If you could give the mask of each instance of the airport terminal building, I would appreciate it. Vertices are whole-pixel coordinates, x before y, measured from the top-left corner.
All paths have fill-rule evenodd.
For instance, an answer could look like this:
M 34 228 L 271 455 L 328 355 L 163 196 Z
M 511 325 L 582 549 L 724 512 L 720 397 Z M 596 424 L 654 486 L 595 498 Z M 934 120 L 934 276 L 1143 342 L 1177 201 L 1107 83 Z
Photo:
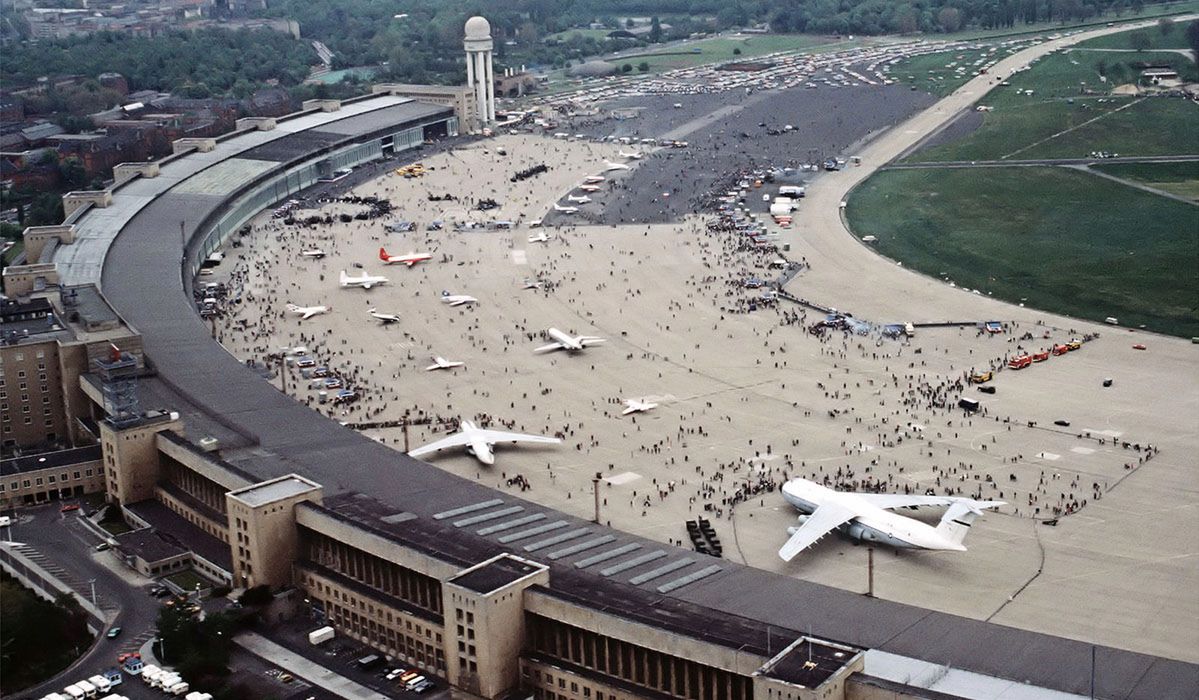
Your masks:
M 161 531 L 186 547 L 161 547 L 154 538 L 121 536 L 115 544 L 127 563 L 150 576 L 188 565 L 237 589 L 266 584 L 294 602 L 297 614 L 321 617 L 343 634 L 404 663 L 444 677 L 455 687 L 486 699 L 518 694 L 546 700 L 787 700 L 954 697 L 922 686 L 923 679 L 953 674 L 960 686 L 998 697 L 1018 686 L 1021 697 L 1069 697 L 1090 692 L 1105 698 L 1185 698 L 1199 683 L 1199 666 L 1162 658 L 1093 645 L 880 600 L 762 571 L 646 539 L 491 490 L 385 447 L 292 400 L 223 349 L 194 309 L 193 284 L 201 264 L 255 215 L 332 174 L 459 134 L 458 98 L 433 104 L 383 90 L 348 102 L 315 101 L 287 118 L 246 120 L 224 138 L 177 142 L 175 154 L 161 161 L 120 166 L 112 189 L 67 194 L 67 222 L 26 232 L 34 253 L 27 264 L 4 270 L 5 293 L 45 314 L 77 324 L 63 299 L 93 295 L 117 321 L 92 343 L 54 337 L 59 358 L 54 382 L 76 405 L 17 447 L 31 447 L 67 435 L 98 472 L 83 490 L 103 490 L 137 532 Z M 27 341 L 4 346 L 3 380 L 10 399 L 16 370 L 15 351 Z M 3 481 L 36 467 L 22 456 L 2 464 Z M 49 491 L 13 505 L 62 497 Z

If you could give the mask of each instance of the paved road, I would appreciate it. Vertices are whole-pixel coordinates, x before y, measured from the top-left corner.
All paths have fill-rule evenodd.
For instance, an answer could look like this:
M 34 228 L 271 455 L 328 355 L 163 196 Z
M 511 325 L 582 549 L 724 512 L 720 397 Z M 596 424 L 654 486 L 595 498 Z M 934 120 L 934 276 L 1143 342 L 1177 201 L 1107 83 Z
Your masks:
M 78 515 L 74 513 L 65 515 L 59 513 L 59 503 L 21 510 L 19 522 L 11 528 L 11 540 L 29 545 L 40 554 L 39 564 L 88 598 L 91 594 L 89 582 L 94 578 L 97 604 L 107 615 L 109 625 L 122 626 L 122 634 L 117 640 L 109 640 L 101 635 L 94 646 L 74 664 L 58 676 L 22 693 L 20 697 L 37 697 L 62 688 L 72 680 L 89 677 L 115 665 L 117 653 L 136 650 L 142 642 L 153 636 L 159 603 L 144 591 L 150 581 L 125 568 L 111 551 L 98 553 L 93 550 L 100 540 L 78 522 Z

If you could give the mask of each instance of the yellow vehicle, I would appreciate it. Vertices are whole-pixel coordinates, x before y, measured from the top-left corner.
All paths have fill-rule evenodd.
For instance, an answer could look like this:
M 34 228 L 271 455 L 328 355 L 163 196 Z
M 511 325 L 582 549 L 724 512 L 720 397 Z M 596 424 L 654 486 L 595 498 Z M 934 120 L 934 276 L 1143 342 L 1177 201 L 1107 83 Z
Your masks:
M 1082 345 L 1081 342 L 1075 339 L 1073 339 L 1066 344 L 1070 350 L 1076 350 L 1080 349 Z
M 422 163 L 415 163 L 396 169 L 395 174 L 408 178 L 420 177 L 425 174 L 425 169 Z
M 979 384 L 991 381 L 993 377 L 993 374 L 990 370 L 985 372 L 975 372 L 970 377 L 970 382 L 972 383 Z

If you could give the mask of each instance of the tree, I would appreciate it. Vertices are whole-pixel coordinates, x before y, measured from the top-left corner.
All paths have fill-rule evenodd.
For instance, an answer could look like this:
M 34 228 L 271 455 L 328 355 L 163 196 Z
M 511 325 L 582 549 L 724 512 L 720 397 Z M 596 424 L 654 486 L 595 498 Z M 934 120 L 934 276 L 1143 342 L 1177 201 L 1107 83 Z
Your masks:
M 734 56 L 735 55 L 738 56 L 742 54 L 742 50 L 738 47 L 735 47 L 732 52 Z
M 622 73 L 629 73 L 633 70 L 633 66 L 628 63 L 622 65 L 620 69 Z
M 1162 36 L 1168 36 L 1175 30 L 1175 23 L 1173 19 L 1169 17 L 1164 17 L 1158 20 L 1158 29 Z
M 944 33 L 952 33 L 958 31 L 961 26 L 961 11 L 954 7 L 947 6 L 941 9 L 937 16 L 938 24 Z
M 269 586 L 264 584 L 252 587 L 243 592 L 239 599 L 240 603 L 245 606 L 262 606 L 270 603 L 273 599 Z
M 637 25 L 632 17 L 626 19 L 625 25 L 626 29 L 632 29 Z
M 1152 44 L 1152 38 L 1144 31 L 1137 31 L 1129 34 L 1129 42 L 1131 47 L 1138 52 L 1143 52 L 1150 48 Z
M 76 156 L 71 156 L 64 159 L 58 163 L 59 176 L 62 182 L 69 188 L 74 190 L 83 188 L 87 183 L 87 174 L 85 170 L 83 162 Z
M 657 16 L 653 16 L 651 20 L 651 28 L 649 34 L 649 41 L 652 43 L 657 43 L 661 41 L 662 37 L 662 30 L 659 18 Z
M 638 71 L 643 73 L 648 72 L 650 67 L 647 61 L 641 61 L 637 67 Z

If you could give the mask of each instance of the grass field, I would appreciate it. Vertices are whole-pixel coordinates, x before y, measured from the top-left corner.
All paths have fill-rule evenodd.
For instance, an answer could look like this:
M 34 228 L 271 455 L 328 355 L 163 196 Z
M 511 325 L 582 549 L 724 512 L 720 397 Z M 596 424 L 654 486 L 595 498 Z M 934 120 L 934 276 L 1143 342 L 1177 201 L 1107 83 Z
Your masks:
M 831 37 L 797 34 L 781 35 L 759 35 L 725 36 L 653 48 L 634 54 L 625 55 L 607 60 L 619 65 L 630 63 L 635 67 L 643 61 L 649 64 L 651 72 L 659 72 L 678 68 L 748 59 L 777 52 L 804 50 L 834 42 Z M 733 53 L 740 48 L 741 54 Z M 699 53 L 692 52 L 699 48 Z
M 1139 30 L 1150 39 L 1149 49 L 1189 49 L 1185 33 L 1188 22 L 1173 22 L 1172 30 L 1164 34 L 1156 27 Z M 1077 45 L 1081 48 L 1096 48 L 1130 50 L 1134 49 L 1132 35 L 1136 32 L 1122 32 L 1092 39 Z
M 190 592 L 197 590 L 197 584 L 200 591 L 210 588 L 214 585 L 205 578 L 201 576 L 191 569 L 187 569 L 165 577 L 170 581 L 185 591 Z
M 913 85 L 919 89 L 938 96 L 948 95 L 976 75 L 982 59 L 984 63 L 991 57 L 1005 58 L 1009 53 L 991 52 L 987 49 L 977 50 L 949 51 L 912 57 L 892 66 L 889 72 L 890 77 L 898 82 Z
M 1199 202 L 1199 161 L 1172 163 L 1120 163 L 1092 166 L 1093 169 L 1118 177 L 1138 182 Z M 1194 216 L 1199 217 L 1199 209 Z
M 932 169 L 881 171 L 853 192 L 846 213 L 855 235 L 876 235 L 878 251 L 915 269 L 1003 299 L 1054 312 L 1100 321 L 1116 315 L 1124 325 L 1187 337 L 1199 335 L 1199 221 L 1193 206 L 1169 200 L 1076 171 L 1050 167 L 970 170 Z
M 907 161 L 987 160 L 1011 157 L 1032 158 L 1083 157 L 1096 150 L 1132 155 L 1156 155 L 1199 152 L 1199 130 L 1193 129 L 1198 110 L 1192 102 L 1174 98 L 1135 99 L 1130 97 L 1082 96 L 1082 88 L 1107 89 L 1097 68 L 1101 60 L 1110 74 L 1112 63 L 1131 60 L 1152 61 L 1187 64 L 1187 58 L 1175 53 L 1103 54 L 1097 57 L 1073 52 L 1053 54 L 1006 81 L 1011 84 L 995 89 L 979 103 L 992 107 L 977 130 L 958 140 L 913 153 Z M 1194 64 L 1179 67 L 1194 72 Z

